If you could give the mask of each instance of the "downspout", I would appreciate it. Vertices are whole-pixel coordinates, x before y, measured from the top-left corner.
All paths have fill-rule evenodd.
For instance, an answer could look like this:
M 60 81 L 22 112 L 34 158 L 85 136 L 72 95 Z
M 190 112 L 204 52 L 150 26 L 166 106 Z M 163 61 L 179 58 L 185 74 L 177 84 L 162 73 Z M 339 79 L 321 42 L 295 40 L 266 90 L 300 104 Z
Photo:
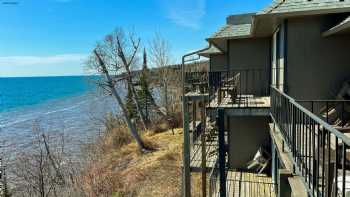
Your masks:
M 284 83 L 284 92 L 288 93 L 288 74 L 287 76 L 288 68 L 288 20 L 287 18 L 284 22 Z
M 185 96 L 185 63 L 188 62 L 195 61 L 200 59 L 199 53 L 209 49 L 211 45 L 207 46 L 209 47 L 199 50 L 186 54 L 182 57 L 182 99 L 183 121 L 183 133 L 184 137 L 183 156 L 183 163 L 184 167 L 183 172 L 183 179 L 182 186 L 183 190 L 182 192 L 184 197 L 189 197 L 191 196 L 190 167 L 190 144 L 189 123 L 189 119 L 187 98 Z M 194 55 L 198 55 L 198 57 L 192 59 L 186 60 L 187 57 L 193 56 Z
M 227 55 L 226 62 L 227 60 L 226 65 L 227 63 L 226 69 L 227 73 L 230 69 L 230 41 L 228 38 L 226 42 L 227 48 L 227 50 L 226 57 Z

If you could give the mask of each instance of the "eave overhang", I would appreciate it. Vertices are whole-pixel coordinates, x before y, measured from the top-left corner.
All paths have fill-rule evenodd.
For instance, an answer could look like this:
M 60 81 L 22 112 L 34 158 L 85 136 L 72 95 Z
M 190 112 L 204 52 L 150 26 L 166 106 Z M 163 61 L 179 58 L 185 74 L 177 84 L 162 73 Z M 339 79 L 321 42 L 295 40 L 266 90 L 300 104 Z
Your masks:
M 321 34 L 326 37 L 329 36 L 341 34 L 345 34 L 350 33 L 350 16 L 348 17 L 338 24 L 326 31 Z
M 213 45 L 209 45 L 211 46 L 207 49 L 198 53 L 197 54 L 204 57 L 209 58 L 211 54 L 212 55 L 218 55 L 223 54 L 223 52 Z
M 260 13 L 256 14 L 253 18 L 252 34 L 256 37 L 262 37 L 271 36 L 277 28 L 281 21 L 288 18 L 293 18 L 307 16 L 323 15 L 330 14 L 343 13 L 350 12 L 350 7 L 345 7 L 341 8 L 337 7 L 335 8 L 322 9 L 310 10 L 302 10 L 290 12 L 266 13 Z

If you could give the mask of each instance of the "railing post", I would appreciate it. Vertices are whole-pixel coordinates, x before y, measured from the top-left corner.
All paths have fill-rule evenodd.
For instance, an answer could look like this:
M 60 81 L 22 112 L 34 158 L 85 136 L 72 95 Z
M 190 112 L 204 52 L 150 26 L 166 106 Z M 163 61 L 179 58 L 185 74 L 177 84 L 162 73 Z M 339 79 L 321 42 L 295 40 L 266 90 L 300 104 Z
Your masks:
M 297 156 L 296 153 L 296 123 L 297 125 L 296 120 L 296 110 L 294 106 L 292 104 L 292 154 L 295 160 Z M 294 166 L 293 169 L 295 170 Z
M 347 162 L 346 158 L 350 143 L 350 139 L 338 130 L 329 124 L 333 119 L 328 113 L 331 106 L 333 106 L 333 100 L 301 101 L 297 101 L 273 87 L 271 89 L 271 113 L 275 125 L 276 123 L 281 129 L 281 133 L 288 134 L 283 136 L 289 144 L 291 149 L 294 162 L 293 167 L 293 173 L 296 173 L 296 168 L 302 177 L 309 195 L 326 196 L 331 196 L 339 194 L 337 190 L 342 190 L 341 196 L 346 196 L 346 179 L 350 177 L 346 176 Z M 326 106 L 327 115 L 323 118 L 314 112 L 318 106 L 316 102 L 324 102 Z M 311 102 L 311 111 L 303 106 L 298 102 Z M 338 176 L 342 176 L 341 184 L 337 187 L 333 188 L 334 180 L 337 182 Z M 342 161 L 342 167 L 339 166 Z M 335 142 L 332 141 L 334 136 Z M 334 147 L 331 146 L 334 142 Z M 335 155 L 335 161 L 333 157 Z
M 202 161 L 201 165 L 202 169 L 202 196 L 205 197 L 208 195 L 206 193 L 207 189 L 207 174 L 206 169 L 207 171 L 206 162 L 206 149 L 207 151 L 206 144 L 206 131 L 205 133 L 206 128 L 206 124 L 205 107 L 205 101 L 203 100 L 200 107 L 201 109 L 201 147 L 202 153 L 201 151 Z
M 347 146 L 343 141 L 342 148 L 342 197 L 343 197 L 347 196 L 345 195 L 346 191 L 345 188 L 346 190 L 346 156 Z
M 189 120 L 188 103 L 188 99 L 187 97 L 183 97 L 183 133 L 184 137 L 183 154 L 184 162 L 183 160 L 184 165 L 183 168 L 183 190 L 184 188 L 183 195 L 185 197 L 190 197 L 191 195 L 191 186 L 190 179 L 191 181 L 190 168 L 190 143 L 189 124 Z
M 226 197 L 226 177 L 225 166 L 226 160 L 225 162 L 226 150 L 225 140 L 224 123 L 224 109 L 220 108 L 218 110 L 218 121 L 217 119 L 219 135 L 218 137 L 219 151 L 219 166 L 220 186 L 220 197 Z

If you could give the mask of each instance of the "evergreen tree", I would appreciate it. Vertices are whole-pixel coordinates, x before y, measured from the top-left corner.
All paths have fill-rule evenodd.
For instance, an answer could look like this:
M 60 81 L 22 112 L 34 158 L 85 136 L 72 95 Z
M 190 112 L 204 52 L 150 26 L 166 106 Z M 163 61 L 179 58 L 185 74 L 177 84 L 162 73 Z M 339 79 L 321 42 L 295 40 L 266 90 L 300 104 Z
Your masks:
M 140 74 L 140 89 L 138 92 L 138 97 L 140 100 L 141 107 L 144 112 L 145 115 L 147 120 L 149 121 L 149 111 L 152 104 L 152 100 L 153 100 L 151 93 L 151 91 L 148 80 L 148 76 L 147 57 L 146 51 L 144 48 L 143 59 L 143 65 L 142 70 Z
M 138 118 L 137 112 L 136 109 L 136 105 L 133 99 L 133 97 L 132 92 L 130 87 L 128 86 L 127 90 L 126 103 L 125 103 L 129 118 L 132 119 Z

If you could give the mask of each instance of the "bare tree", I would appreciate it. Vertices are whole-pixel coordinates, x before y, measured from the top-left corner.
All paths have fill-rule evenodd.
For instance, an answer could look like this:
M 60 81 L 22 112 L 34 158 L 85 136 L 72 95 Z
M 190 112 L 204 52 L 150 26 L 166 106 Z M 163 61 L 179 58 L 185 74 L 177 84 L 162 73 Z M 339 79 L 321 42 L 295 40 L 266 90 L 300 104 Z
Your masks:
M 132 76 L 131 67 L 135 62 L 135 58 L 138 52 L 139 52 L 140 42 L 140 38 L 135 38 L 134 34 L 130 32 L 129 39 L 129 45 L 131 49 L 132 50 L 127 51 L 128 45 L 128 41 L 125 36 L 123 31 L 120 29 L 116 31 L 110 36 L 106 39 L 110 39 L 111 44 L 116 44 L 117 52 L 119 59 L 120 57 L 122 67 L 124 68 L 127 74 L 127 79 L 128 87 L 131 89 L 132 93 L 132 97 L 136 105 L 137 111 L 139 115 L 143 125 L 147 130 L 148 126 L 148 123 L 142 110 L 138 99 L 137 98 L 137 94 L 132 80 Z M 113 43 L 115 39 L 116 43 Z
M 72 190 L 71 186 L 73 185 L 73 178 L 75 175 L 71 174 L 71 170 L 70 167 L 73 166 L 70 159 L 69 160 L 65 152 L 64 143 L 62 143 L 63 137 L 55 136 L 50 136 L 39 128 L 35 131 L 38 132 L 31 145 L 28 149 L 24 150 L 17 155 L 16 158 L 11 167 L 11 173 L 15 181 L 15 187 L 13 190 L 14 194 L 21 196 L 38 196 L 42 197 L 55 196 L 65 196 L 60 194 L 62 193 L 68 192 L 68 190 Z M 67 197 L 72 194 L 66 193 Z
M 156 33 L 154 37 L 150 42 L 151 56 L 152 63 L 158 68 L 160 76 L 160 81 L 162 88 L 162 94 L 164 101 L 164 105 L 167 116 L 169 113 L 169 106 L 168 93 L 168 89 L 170 81 L 169 69 L 166 67 L 170 65 L 171 58 L 170 49 L 170 45 L 168 41 L 163 38 L 159 33 Z
M 105 78 L 97 82 L 99 86 L 105 90 L 115 98 L 122 111 L 126 123 L 132 136 L 134 137 L 139 147 L 143 151 L 147 151 L 142 139 L 138 133 L 135 125 L 131 119 L 129 118 L 127 109 L 122 99 L 121 94 L 117 90 L 122 84 L 126 82 L 128 86 L 132 91 L 133 95 L 133 99 L 136 105 L 138 113 L 144 125 L 146 126 L 146 121 L 140 106 L 132 80 L 132 74 L 131 67 L 136 64 L 136 58 L 140 44 L 140 39 L 136 40 L 131 33 L 128 40 L 122 29 L 118 29 L 111 34 L 108 35 L 104 41 L 99 43 L 93 53 L 93 54 L 87 64 L 90 68 L 94 68 L 100 74 Z
M 129 118 L 127 110 L 120 96 L 116 90 L 115 83 L 108 70 L 105 64 L 101 58 L 96 49 L 94 52 L 99 62 L 99 64 L 101 67 L 102 73 L 105 75 L 107 83 L 107 87 L 109 88 L 111 93 L 117 101 L 124 115 L 125 121 L 126 121 L 130 131 L 132 135 L 135 139 L 137 143 L 141 149 L 145 149 L 145 146 L 142 140 L 137 131 L 135 126 Z

